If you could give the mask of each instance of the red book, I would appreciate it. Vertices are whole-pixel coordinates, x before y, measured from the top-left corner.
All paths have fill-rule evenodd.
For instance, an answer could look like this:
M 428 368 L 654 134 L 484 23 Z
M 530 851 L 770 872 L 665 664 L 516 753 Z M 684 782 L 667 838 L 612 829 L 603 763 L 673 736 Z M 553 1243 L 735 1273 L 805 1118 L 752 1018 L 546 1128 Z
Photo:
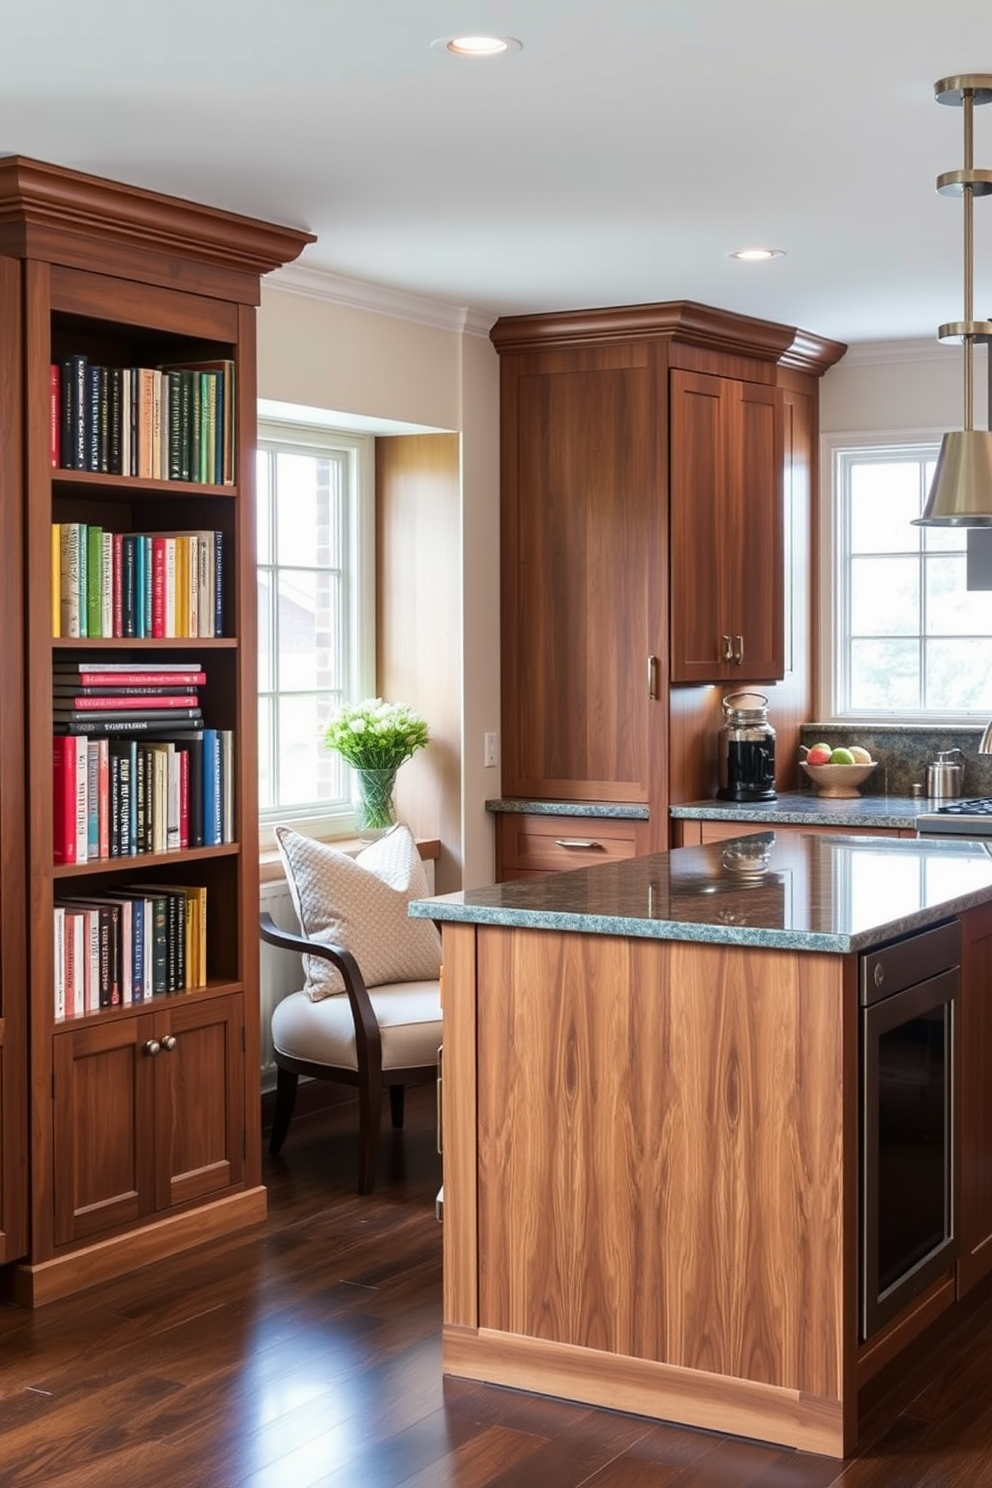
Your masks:
M 55 684 L 72 684 L 72 689 L 84 695 L 91 689 L 135 687 L 154 688 L 192 688 L 203 684 L 207 681 L 205 671 L 195 669 L 186 671 L 156 671 L 142 670 L 136 666 L 134 670 L 90 670 L 81 665 L 64 670 L 56 665 L 53 672 Z
M 181 850 L 189 847 L 189 755 L 187 749 L 177 749 L 177 754 L 179 774 L 179 844 Z
M 110 857 L 109 806 L 109 740 L 99 740 L 98 792 L 97 813 L 98 827 L 99 859 L 106 859 Z
M 87 695 L 69 696 L 59 696 L 56 701 L 57 709 L 65 710 L 70 708 L 79 711 L 134 711 L 136 707 L 141 710 L 160 709 L 189 708 L 196 705 L 196 697 L 193 693 L 163 694 L 152 693 L 136 698 L 132 695 L 114 696 Z
M 166 573 L 166 541 L 164 537 L 152 536 L 152 638 L 165 638 L 165 595 Z
M 71 736 L 54 736 L 53 741 L 53 840 L 54 862 L 58 864 L 76 863 L 76 739 Z
M 52 468 L 59 468 L 61 451 L 61 420 L 60 369 L 58 364 L 51 364 L 50 369 L 51 436 L 50 434 Z

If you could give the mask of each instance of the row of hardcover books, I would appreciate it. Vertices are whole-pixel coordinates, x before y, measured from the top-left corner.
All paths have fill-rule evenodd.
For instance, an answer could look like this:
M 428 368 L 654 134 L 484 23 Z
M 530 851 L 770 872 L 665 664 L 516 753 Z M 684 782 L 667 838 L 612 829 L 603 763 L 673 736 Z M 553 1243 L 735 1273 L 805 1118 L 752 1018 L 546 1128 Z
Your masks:
M 234 483 L 234 362 L 224 359 L 156 367 L 110 367 L 91 362 L 85 354 L 72 354 L 50 365 L 51 428 L 51 461 L 53 467 L 143 478 L 229 485 Z
M 158 995 L 187 991 L 207 985 L 207 923 L 205 886 L 146 884 L 122 887 L 112 894 L 60 899 L 54 906 L 54 1016 L 57 1021 L 114 1007 L 147 1001 Z
M 210 530 L 150 534 L 113 532 L 95 524 L 68 522 L 52 525 L 52 625 L 54 638 L 209 638 L 223 636 L 223 533 Z
M 234 841 L 233 731 L 208 728 L 176 732 L 168 738 L 105 737 L 74 733 L 56 734 L 53 739 L 53 848 L 55 864 L 76 864 L 225 844 Z

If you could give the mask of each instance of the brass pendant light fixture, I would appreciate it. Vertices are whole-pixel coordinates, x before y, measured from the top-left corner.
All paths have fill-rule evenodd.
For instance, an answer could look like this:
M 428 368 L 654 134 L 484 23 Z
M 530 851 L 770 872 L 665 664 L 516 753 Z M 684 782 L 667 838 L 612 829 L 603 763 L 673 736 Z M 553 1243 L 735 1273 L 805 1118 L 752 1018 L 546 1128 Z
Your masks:
M 964 168 L 941 173 L 935 186 L 939 193 L 964 197 L 964 320 L 940 325 L 937 339 L 964 343 L 964 429 L 943 435 L 935 473 L 924 512 L 913 525 L 930 526 L 992 527 L 992 431 L 974 428 L 974 387 L 973 368 L 975 343 L 992 343 L 992 322 L 973 319 L 974 280 L 973 215 L 974 197 L 992 193 L 992 171 L 973 167 L 974 106 L 992 102 L 992 74 L 950 76 L 934 84 L 936 102 L 962 108 L 964 124 Z M 992 380 L 990 376 L 990 408 L 992 412 Z

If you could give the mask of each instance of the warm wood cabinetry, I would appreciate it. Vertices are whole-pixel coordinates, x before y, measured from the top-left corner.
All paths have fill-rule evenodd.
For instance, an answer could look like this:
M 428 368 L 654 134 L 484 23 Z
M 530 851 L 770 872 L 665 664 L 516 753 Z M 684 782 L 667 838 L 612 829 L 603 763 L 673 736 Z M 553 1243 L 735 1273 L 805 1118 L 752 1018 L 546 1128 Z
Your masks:
M 671 608 L 671 681 L 676 682 L 712 682 L 745 676 L 768 683 L 784 676 L 783 533 L 784 452 L 783 397 L 780 388 L 673 369 L 670 380 Z
M 669 764 L 672 684 L 725 682 L 745 686 L 784 676 L 794 661 L 786 631 L 785 494 L 801 493 L 803 542 L 807 540 L 817 378 L 845 349 L 794 329 L 681 302 L 500 319 L 490 333 L 501 359 L 502 787 L 504 797 L 576 801 L 644 803 L 650 809 L 642 849 L 668 847 L 667 802 L 697 798 L 705 783 L 673 780 Z M 701 687 L 699 702 L 679 710 L 679 736 L 710 731 L 710 700 Z M 788 398 L 810 398 L 810 418 L 787 419 Z
M 30 1192 L 17 1247 L 0 1250 L 0 1260 L 24 1260 L 4 1277 L 20 1301 L 38 1304 L 265 1216 L 258 1115 L 259 1028 L 255 573 L 254 561 L 255 321 L 261 275 L 298 255 L 309 235 L 11 156 L 0 162 L 0 401 L 6 569 L 0 599 L 5 634 L 0 718 L 1 996 L 3 1223 L 9 1235 L 8 1195 L 30 1170 Z M 204 726 L 228 733 L 232 804 L 221 845 L 54 864 L 53 672 L 85 657 L 126 670 L 149 660 L 206 674 L 198 695 Z M 201 480 L 151 478 L 138 464 L 121 475 L 119 459 L 67 469 L 63 451 L 53 452 L 53 370 L 71 357 L 116 370 L 224 362 L 230 374 L 228 458 L 198 470 Z M 185 626 L 166 638 L 133 639 L 109 628 L 85 641 L 53 625 L 53 524 L 81 524 L 118 535 L 204 531 L 221 536 L 223 597 L 218 625 L 190 640 Z M 53 905 L 163 883 L 206 889 L 206 983 L 187 978 L 191 991 L 128 1003 L 125 994 L 63 1020 L 56 1012 Z M 20 1082 L 26 1021 L 30 1090 Z

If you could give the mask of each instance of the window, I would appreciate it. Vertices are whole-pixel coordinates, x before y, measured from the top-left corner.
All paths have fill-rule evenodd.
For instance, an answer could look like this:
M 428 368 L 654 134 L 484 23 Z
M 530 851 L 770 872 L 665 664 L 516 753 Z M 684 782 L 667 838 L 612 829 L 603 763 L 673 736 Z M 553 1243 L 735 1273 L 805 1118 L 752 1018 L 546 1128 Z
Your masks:
M 370 692 L 374 666 L 374 543 L 372 512 L 373 444 L 370 436 L 343 434 L 324 429 L 262 422 L 259 427 L 257 482 L 259 798 L 262 823 L 290 819 L 319 828 L 351 829 L 349 776 L 340 758 L 323 747 L 321 734 L 330 711 L 344 700 Z
M 940 442 L 862 442 L 855 446 L 838 439 L 827 442 L 833 522 L 823 539 L 824 651 L 822 674 L 833 687 L 822 711 L 829 717 L 963 719 L 972 715 L 986 719 L 992 711 L 992 593 L 967 589 L 968 530 L 961 528 L 920 528 L 911 523 L 923 510 L 934 472 Z

